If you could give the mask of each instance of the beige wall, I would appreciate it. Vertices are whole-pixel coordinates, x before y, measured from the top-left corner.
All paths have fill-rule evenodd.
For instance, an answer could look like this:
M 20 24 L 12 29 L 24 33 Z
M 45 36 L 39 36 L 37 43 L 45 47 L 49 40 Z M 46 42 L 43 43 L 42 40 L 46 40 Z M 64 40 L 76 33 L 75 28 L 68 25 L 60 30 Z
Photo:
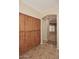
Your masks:
M 42 19 L 41 22 L 42 20 L 41 24 L 42 22 L 41 27 L 42 38 L 40 39 L 47 41 L 47 37 L 48 27 L 48 20 L 46 20 Z

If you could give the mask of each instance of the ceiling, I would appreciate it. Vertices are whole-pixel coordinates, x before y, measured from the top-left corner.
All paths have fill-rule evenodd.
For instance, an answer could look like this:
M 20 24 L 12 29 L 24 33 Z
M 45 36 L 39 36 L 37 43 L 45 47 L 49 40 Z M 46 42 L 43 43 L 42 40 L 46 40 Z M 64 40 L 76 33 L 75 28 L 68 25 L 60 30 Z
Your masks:
M 43 13 L 46 11 L 51 10 L 57 12 L 58 8 L 58 4 L 59 6 L 58 2 L 59 4 L 58 0 L 22 0 L 24 3 L 30 6 L 40 12 L 44 12 Z

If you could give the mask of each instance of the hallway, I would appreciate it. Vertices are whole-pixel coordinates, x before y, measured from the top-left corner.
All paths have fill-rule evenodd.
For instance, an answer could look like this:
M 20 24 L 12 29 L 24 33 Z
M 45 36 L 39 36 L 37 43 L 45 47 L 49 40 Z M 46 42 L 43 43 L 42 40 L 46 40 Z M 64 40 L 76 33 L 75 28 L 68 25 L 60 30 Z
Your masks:
M 58 59 L 58 51 L 53 45 L 45 43 L 45 44 L 40 45 L 32 49 L 26 53 L 22 56 L 20 56 L 20 59 Z
M 58 20 L 58 0 L 57 1 L 55 0 L 44 0 L 42 1 L 38 0 L 32 1 L 34 0 L 26 0 L 28 1 L 24 0 L 20 0 L 19 6 L 20 4 L 19 19 L 19 56 L 20 58 L 18 59 L 58 59 L 58 55 L 59 57 L 58 52 L 60 52 L 56 49 L 60 49 L 58 47 L 59 44 L 58 43 L 58 22 L 57 24 Z

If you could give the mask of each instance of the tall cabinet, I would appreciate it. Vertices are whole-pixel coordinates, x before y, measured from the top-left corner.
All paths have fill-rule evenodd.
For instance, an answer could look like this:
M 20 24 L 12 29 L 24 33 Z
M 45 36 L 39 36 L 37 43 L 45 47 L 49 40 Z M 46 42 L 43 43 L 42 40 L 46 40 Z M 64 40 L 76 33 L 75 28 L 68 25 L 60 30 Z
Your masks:
M 33 17 L 20 13 L 19 14 L 19 54 L 22 55 L 29 50 L 34 47 L 40 44 L 40 27 L 41 29 L 40 24 L 40 19 Z

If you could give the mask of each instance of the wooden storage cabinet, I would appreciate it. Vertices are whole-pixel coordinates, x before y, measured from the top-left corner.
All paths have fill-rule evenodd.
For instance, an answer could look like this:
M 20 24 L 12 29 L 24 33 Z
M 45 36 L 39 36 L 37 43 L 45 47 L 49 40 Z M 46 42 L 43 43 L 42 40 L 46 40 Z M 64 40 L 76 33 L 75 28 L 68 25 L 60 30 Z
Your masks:
M 25 15 L 21 13 L 19 15 L 19 51 L 20 55 L 22 55 L 32 48 L 40 44 L 40 19 L 35 18 L 27 15 Z

